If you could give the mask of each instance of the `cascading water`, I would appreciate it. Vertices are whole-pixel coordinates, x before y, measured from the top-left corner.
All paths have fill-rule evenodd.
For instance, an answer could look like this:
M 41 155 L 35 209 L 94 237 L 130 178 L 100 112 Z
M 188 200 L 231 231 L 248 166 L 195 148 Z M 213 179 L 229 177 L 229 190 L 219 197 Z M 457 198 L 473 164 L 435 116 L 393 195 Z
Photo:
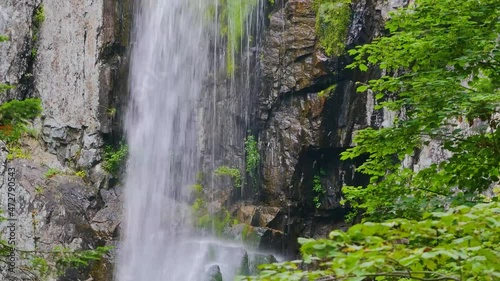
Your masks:
M 216 264 L 225 280 L 232 280 L 237 273 L 246 252 L 240 245 L 200 237 L 192 227 L 188 202 L 190 187 L 195 181 L 199 159 L 197 154 L 198 126 L 196 119 L 197 104 L 200 94 L 207 91 L 204 87 L 204 82 L 210 75 L 209 58 L 214 58 L 210 53 L 210 30 L 218 30 L 207 21 L 208 0 L 140 0 L 135 10 L 134 41 L 132 48 L 130 78 L 131 97 L 126 122 L 126 130 L 129 149 L 129 157 L 126 180 L 125 203 L 125 217 L 116 275 L 116 281 L 201 281 Z

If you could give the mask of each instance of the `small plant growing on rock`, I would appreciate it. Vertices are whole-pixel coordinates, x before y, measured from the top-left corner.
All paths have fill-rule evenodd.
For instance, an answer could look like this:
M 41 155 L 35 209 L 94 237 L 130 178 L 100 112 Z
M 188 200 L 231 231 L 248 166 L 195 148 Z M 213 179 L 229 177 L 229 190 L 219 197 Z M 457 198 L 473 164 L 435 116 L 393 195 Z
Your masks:
M 41 194 L 43 191 L 44 190 L 42 186 L 38 185 L 36 186 L 35 187 L 35 194 Z
M 220 177 L 221 176 L 227 176 L 231 177 L 234 181 L 234 187 L 237 188 L 241 188 L 241 180 L 242 182 L 240 170 L 236 168 L 231 168 L 227 166 L 219 166 L 214 172 L 215 175 Z
M 7 156 L 7 160 L 20 159 L 29 159 L 31 158 L 30 154 L 18 146 L 9 145 L 8 148 L 9 152 Z
M 40 32 L 41 27 L 46 18 L 45 15 L 44 7 L 45 6 L 41 5 L 36 8 L 32 19 L 33 27 L 32 42 L 33 40 L 33 47 L 31 50 L 31 54 L 32 58 L 36 58 L 38 49 L 37 51 L 36 43 L 38 40 Z
M 313 200 L 316 209 L 319 209 L 321 206 L 320 200 L 322 195 L 325 194 L 325 190 L 323 188 L 321 184 L 320 176 L 316 175 L 313 180 L 313 190 L 315 194 Z
M 249 172 L 252 177 L 254 176 L 253 173 L 258 166 L 260 161 L 260 155 L 258 149 L 258 144 L 254 136 L 250 135 L 245 140 L 246 162 L 246 171 Z
M 8 142 L 15 142 L 19 140 L 23 133 L 27 132 L 28 128 L 26 125 L 28 121 L 33 119 L 40 115 L 42 111 L 41 104 L 41 100 L 36 98 L 32 98 L 24 100 L 14 100 L 0 104 L 0 139 Z
M 113 175 L 117 175 L 117 174 L 124 163 L 125 162 L 128 155 L 128 146 L 122 143 L 118 149 L 114 149 L 113 147 L 109 146 L 105 147 L 104 152 L 103 158 L 104 160 L 103 169 Z
M 55 176 L 56 175 L 63 173 L 59 170 L 54 168 L 50 168 L 44 175 L 45 178 L 49 179 Z
M 83 179 L 86 178 L 87 174 L 84 170 L 80 170 L 80 171 L 75 172 L 75 176 L 77 176 Z
M 46 18 L 45 15 L 44 6 L 42 5 L 40 5 L 35 11 L 33 19 L 33 23 L 35 27 L 39 29 Z
M 115 107 L 111 107 L 106 109 L 106 113 L 110 118 L 114 118 L 116 116 L 117 110 Z
M 324 48 L 327 55 L 341 56 L 345 51 L 345 42 L 347 38 L 349 25 L 352 12 L 350 7 L 352 0 L 315 0 L 314 4 L 317 11 L 316 27 L 320 42 L 320 45 Z

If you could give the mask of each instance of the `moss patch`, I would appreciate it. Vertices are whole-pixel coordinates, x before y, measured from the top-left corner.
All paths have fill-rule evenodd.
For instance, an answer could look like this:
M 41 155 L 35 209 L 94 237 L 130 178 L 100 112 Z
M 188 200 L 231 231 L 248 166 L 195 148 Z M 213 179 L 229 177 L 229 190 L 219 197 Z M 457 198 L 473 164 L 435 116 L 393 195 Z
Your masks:
M 345 43 L 347 36 L 352 13 L 351 8 L 351 4 L 352 0 L 315 0 L 314 5 L 317 13 L 316 20 L 316 28 L 321 47 L 325 49 L 326 54 L 330 56 L 339 56 L 345 53 Z

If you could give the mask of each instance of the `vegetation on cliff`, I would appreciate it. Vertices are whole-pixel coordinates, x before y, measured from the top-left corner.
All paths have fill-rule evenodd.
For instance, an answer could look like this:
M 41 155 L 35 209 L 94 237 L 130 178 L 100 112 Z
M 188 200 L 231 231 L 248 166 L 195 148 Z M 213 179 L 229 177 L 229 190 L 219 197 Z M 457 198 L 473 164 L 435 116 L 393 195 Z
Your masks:
M 10 231 L 6 240 L 0 239 L 0 276 L 10 280 L 13 278 L 27 280 L 37 280 L 46 279 L 50 276 L 58 275 L 62 275 L 67 268 L 78 268 L 88 266 L 90 262 L 100 260 L 102 256 L 109 252 L 112 248 L 107 246 L 89 250 L 74 250 L 63 247 L 55 247 L 54 249 L 45 251 L 38 249 L 35 245 L 35 249 L 21 249 L 16 246 L 17 240 L 11 235 L 15 232 Z M 0 140 L 7 142 L 11 151 L 7 157 L 8 161 L 14 158 L 27 158 L 24 152 L 19 148 L 15 146 L 20 140 L 23 134 L 30 134 L 32 129 L 28 124 L 42 113 L 42 109 L 41 100 L 37 98 L 29 98 L 24 100 L 12 100 L 7 102 L 3 102 L 0 106 Z M 14 182 L 10 180 L 16 176 L 10 169 L 5 169 L 6 183 L 1 187 L 8 188 L 9 198 L 9 207 L 8 212 L 11 212 L 11 193 L 15 191 L 16 186 L 7 185 L 7 178 L 10 184 Z M 35 22 L 35 27 L 38 29 L 45 18 L 42 5 L 36 11 L 34 16 Z M 14 86 L 0 83 L 0 93 L 14 88 Z M 49 178 L 61 172 L 55 169 L 50 169 L 44 176 Z M 6 215 L 12 218 L 12 214 L 5 214 L 0 209 L 0 223 L 7 221 Z M 0 35 L 0 43 L 10 40 L 7 36 Z M 25 277 L 15 276 L 12 274 L 19 274 L 20 271 Z M 6 227 L 7 230 L 13 224 L 10 223 Z M 39 188 L 40 187 L 35 187 L 35 191 Z M 24 263 L 20 263 L 21 259 Z M 15 230 L 15 223 L 13 229 Z
M 496 0 L 417 0 L 410 7 L 393 12 L 386 26 L 390 34 L 350 51 L 354 61 L 349 67 L 366 71 L 371 68 L 381 68 L 383 76 L 358 87 L 358 92 L 372 92 L 377 100 L 377 108 L 398 112 L 398 117 L 387 127 L 378 130 L 370 128 L 357 132 L 354 147 L 342 154 L 342 159 L 368 159 L 357 169 L 371 178 L 369 185 L 344 187 L 346 202 L 355 209 L 354 215 L 362 218 L 362 223 L 352 227 L 347 231 L 333 231 L 327 240 L 299 239 L 303 260 L 266 265 L 257 277 L 242 277 L 241 280 L 426 280 L 484 280 L 491 281 L 500 279 L 500 252 L 498 248 L 500 241 L 500 205 L 497 201 L 500 164 L 500 92 L 500 59 L 499 54 L 500 12 Z M 412 167 L 408 163 L 431 145 L 444 156 L 428 166 Z
M 368 160 L 357 169 L 372 178 L 368 187 L 345 187 L 344 193 L 351 205 L 363 211 L 365 218 L 378 221 L 389 218 L 400 217 L 419 218 L 424 210 L 439 209 L 452 204 L 474 204 L 483 200 L 480 194 L 499 181 L 500 161 L 500 119 L 498 115 L 500 106 L 500 56 L 498 39 L 500 28 L 498 2 L 493 0 L 442 1 L 420 0 L 417 5 L 395 13 L 386 26 L 391 32 L 390 36 L 378 38 L 374 42 L 349 51 L 356 61 L 349 67 L 363 69 L 378 65 L 387 75 L 359 87 L 358 91 L 374 91 L 379 104 L 378 108 L 403 112 L 389 127 L 378 130 L 368 129 L 359 132 L 355 138 L 356 146 L 343 154 L 343 160 L 368 155 Z M 451 156 L 418 171 L 401 164 L 403 160 L 418 154 L 432 141 L 447 154 L 451 152 Z
M 345 42 L 348 34 L 348 30 L 351 18 L 351 7 L 350 7 L 352 0 L 315 0 L 314 5 L 317 13 L 316 20 L 316 31 L 319 38 L 320 44 L 325 50 L 326 54 L 338 56 L 342 55 L 345 51 Z
M 227 39 L 226 52 L 226 71 L 229 76 L 231 76 L 235 69 L 235 65 L 236 55 L 240 53 L 242 48 L 241 43 L 244 39 L 244 33 L 246 32 L 246 28 L 245 24 L 249 15 L 256 6 L 259 0 L 248 0 L 244 1 L 238 0 L 221 0 L 219 4 L 219 19 L 220 31 L 221 35 Z

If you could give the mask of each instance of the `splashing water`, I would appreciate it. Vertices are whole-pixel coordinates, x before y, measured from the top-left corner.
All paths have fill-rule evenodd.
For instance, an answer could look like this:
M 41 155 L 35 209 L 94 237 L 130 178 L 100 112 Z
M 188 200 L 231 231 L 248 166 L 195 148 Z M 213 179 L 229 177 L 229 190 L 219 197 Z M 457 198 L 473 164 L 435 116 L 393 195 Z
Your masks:
M 134 43 L 132 47 L 130 78 L 131 97 L 126 122 L 126 129 L 129 148 L 129 157 L 126 180 L 125 203 L 125 213 L 122 242 L 119 249 L 118 265 L 115 279 L 119 281 L 203 281 L 214 265 L 218 266 L 225 280 L 233 280 L 247 252 L 239 245 L 197 237 L 192 226 L 188 201 L 190 186 L 194 183 L 200 157 L 197 152 L 198 128 L 196 120 L 197 103 L 201 94 L 206 91 L 204 83 L 209 76 L 210 40 L 209 30 L 216 30 L 205 18 L 210 0 L 143 0 L 136 3 L 134 30 Z

